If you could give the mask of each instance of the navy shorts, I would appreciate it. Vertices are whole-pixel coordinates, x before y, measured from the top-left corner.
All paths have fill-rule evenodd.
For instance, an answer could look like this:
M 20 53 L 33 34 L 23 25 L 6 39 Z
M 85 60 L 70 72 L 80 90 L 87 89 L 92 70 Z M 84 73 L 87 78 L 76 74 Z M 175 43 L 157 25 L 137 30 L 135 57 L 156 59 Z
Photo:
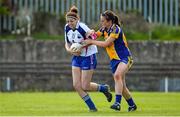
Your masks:
M 85 57 L 81 56 L 73 56 L 72 61 L 72 66 L 79 67 L 80 67 L 81 70 L 87 70 L 96 69 L 97 62 L 96 57 L 96 56 L 94 53 L 93 55 Z
M 132 66 L 133 62 L 133 61 L 132 57 L 125 57 L 127 58 L 123 58 L 120 60 L 112 59 L 110 62 L 110 67 L 113 74 L 114 74 L 120 62 L 122 62 L 126 64 L 128 64 L 128 68 L 130 68 Z

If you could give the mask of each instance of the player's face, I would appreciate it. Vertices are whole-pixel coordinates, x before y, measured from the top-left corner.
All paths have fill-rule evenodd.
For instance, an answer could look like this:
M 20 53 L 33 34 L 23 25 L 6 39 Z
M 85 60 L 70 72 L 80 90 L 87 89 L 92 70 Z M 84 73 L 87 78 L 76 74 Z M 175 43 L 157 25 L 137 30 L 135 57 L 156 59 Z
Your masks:
M 101 23 L 101 26 L 105 28 L 110 28 L 108 27 L 112 25 L 111 21 L 107 21 L 105 17 L 103 16 L 102 15 L 100 19 Z
M 68 24 L 70 28 L 74 29 L 76 26 L 78 20 L 71 18 L 67 18 L 66 21 Z

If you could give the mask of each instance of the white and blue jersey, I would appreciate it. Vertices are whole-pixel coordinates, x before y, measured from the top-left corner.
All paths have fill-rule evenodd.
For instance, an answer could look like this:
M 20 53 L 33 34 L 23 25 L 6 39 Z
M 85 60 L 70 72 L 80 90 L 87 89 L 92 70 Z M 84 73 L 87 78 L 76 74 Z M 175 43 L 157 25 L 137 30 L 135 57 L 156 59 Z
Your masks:
M 89 27 L 85 25 L 85 24 L 78 21 L 77 25 L 76 26 L 75 30 L 71 29 L 68 25 L 67 23 L 65 26 L 65 42 L 70 44 L 78 42 L 82 42 L 85 38 L 86 40 L 86 34 L 89 30 L 90 32 L 90 28 L 87 28 Z M 97 50 L 97 46 L 95 45 L 91 45 L 86 48 L 83 48 L 80 56 L 89 56 L 98 52 Z
M 82 49 L 80 56 L 73 56 L 72 61 L 72 66 L 79 67 L 83 70 L 86 70 L 95 69 L 97 64 L 96 55 L 94 55 L 98 52 L 97 47 L 96 45 L 91 45 L 87 47 Z M 78 21 L 75 29 L 74 30 L 68 26 L 68 24 L 65 25 L 65 42 L 70 44 L 74 43 L 81 42 L 86 39 L 86 34 L 89 30 L 90 32 L 90 28 L 83 23 L 82 23 Z

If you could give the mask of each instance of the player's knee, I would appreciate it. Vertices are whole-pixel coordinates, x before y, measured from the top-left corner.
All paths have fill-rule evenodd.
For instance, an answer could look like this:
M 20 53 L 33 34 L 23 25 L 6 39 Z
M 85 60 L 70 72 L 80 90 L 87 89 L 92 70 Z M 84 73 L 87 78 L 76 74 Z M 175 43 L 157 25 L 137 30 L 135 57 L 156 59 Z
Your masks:
M 81 88 L 81 84 L 80 83 L 77 83 L 73 84 L 73 86 L 75 90 L 80 90 Z
M 114 80 L 122 80 L 122 75 L 120 74 L 115 73 L 114 76 Z
M 82 88 L 85 92 L 86 91 L 90 90 L 90 85 L 86 84 L 82 84 Z

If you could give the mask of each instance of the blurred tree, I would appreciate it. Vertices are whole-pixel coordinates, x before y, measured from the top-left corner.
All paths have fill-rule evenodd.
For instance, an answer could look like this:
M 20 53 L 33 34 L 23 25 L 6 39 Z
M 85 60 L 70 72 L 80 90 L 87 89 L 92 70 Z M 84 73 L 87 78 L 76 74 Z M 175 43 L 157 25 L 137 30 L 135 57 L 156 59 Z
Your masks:
M 9 0 L 0 0 L 0 15 L 6 15 L 10 13 L 9 10 L 10 12 L 10 6 L 12 6 L 8 3 L 10 3 Z

